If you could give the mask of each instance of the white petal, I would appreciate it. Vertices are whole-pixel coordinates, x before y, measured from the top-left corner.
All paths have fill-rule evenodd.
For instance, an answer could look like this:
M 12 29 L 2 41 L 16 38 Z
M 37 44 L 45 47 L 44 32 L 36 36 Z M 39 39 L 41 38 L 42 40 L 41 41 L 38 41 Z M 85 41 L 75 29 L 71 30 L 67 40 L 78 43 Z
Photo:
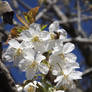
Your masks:
M 56 46 L 55 45 L 56 40 L 51 40 L 47 41 L 48 45 L 48 49 L 50 50 L 54 49 L 52 48 Z
M 32 31 L 30 30 L 34 30 L 40 32 L 41 30 L 40 25 L 36 23 L 32 23 L 30 26 L 29 30 Z
M 65 60 L 68 62 L 74 62 L 78 59 L 77 58 L 73 53 L 69 53 L 65 55 Z
M 60 40 L 55 40 L 55 47 L 57 47 L 58 46 L 62 48 L 63 44 L 63 41 L 59 39 Z
M 62 53 L 62 47 L 61 46 L 59 47 L 60 46 L 52 48 L 54 49 L 52 53 L 54 55 L 58 55 Z
M 38 88 L 37 83 L 37 81 L 33 81 L 33 83 L 29 83 L 29 85 L 34 87 L 37 88 Z
M 42 42 L 37 42 L 33 43 L 33 44 L 35 51 L 40 52 L 42 55 L 45 51 L 46 53 L 49 49 L 49 44 L 46 40 L 46 42 L 44 41 Z M 43 49 L 42 50 L 42 48 L 43 48 Z
M 55 84 L 57 82 L 62 81 L 63 77 L 64 76 L 56 76 L 58 77 L 54 80 Z
M 39 85 L 43 87 L 42 83 L 40 82 L 38 82 Z
M 75 70 L 70 73 L 72 74 L 69 74 L 69 79 L 73 80 L 74 78 L 74 80 L 77 79 L 82 79 L 82 72 L 79 71 L 75 71 Z
M 3 59 L 4 59 L 9 62 L 12 62 L 13 61 L 13 57 L 9 55 L 3 55 Z
M 42 63 L 41 63 L 38 68 L 39 68 L 39 71 L 43 74 L 47 74 L 49 70 L 48 66 Z
M 33 76 L 36 76 L 37 71 L 38 73 L 37 67 L 37 66 L 33 68 L 28 68 L 26 71 L 26 76 L 27 80 L 31 80 L 35 77 Z
M 56 76 L 57 75 L 61 75 L 61 68 L 59 67 L 62 67 L 62 63 L 61 65 L 59 61 L 57 65 L 57 63 L 52 65 L 51 67 L 52 71 L 52 74 Z
M 64 45 L 63 49 L 63 53 L 66 53 L 64 54 L 71 52 L 73 49 L 74 51 L 75 45 L 71 43 L 67 43 L 65 44 Z
M 29 60 L 34 61 L 35 51 L 33 49 L 29 48 L 25 49 L 24 50 L 24 58 Z
M 66 39 L 67 37 L 67 33 L 64 29 L 60 29 L 56 31 L 60 33 L 60 39 Z
M 40 39 L 42 39 L 44 41 L 49 40 L 50 39 L 50 35 L 49 32 L 43 31 L 42 33 L 41 31 L 40 37 L 39 35 Z
M 58 71 L 57 70 L 53 70 L 52 73 L 53 75 L 57 75 L 58 73 Z
M 61 57 L 59 56 L 51 55 L 49 59 L 49 63 L 52 65 L 56 65 L 56 64 L 61 62 Z
M 30 86 L 28 85 L 27 84 L 24 88 L 24 92 L 28 92 L 28 90 Z
M 38 36 L 39 38 L 40 36 L 41 31 L 30 30 L 32 31 L 31 32 L 32 37 Z
M 21 39 L 25 41 L 28 41 L 30 37 L 31 39 L 32 36 L 29 31 L 22 31 L 19 37 L 19 39 Z
M 73 69 L 78 68 L 79 68 L 79 64 L 76 62 L 69 63 L 65 62 L 67 63 L 63 66 L 62 65 L 62 69 L 65 75 L 68 75 Z
M 16 57 L 15 55 L 13 64 L 16 66 L 18 66 L 19 62 L 23 59 L 23 56 L 21 55 L 17 56 Z
M 23 88 L 22 87 L 18 87 L 17 90 L 19 92 L 23 92 Z
M 33 48 L 33 46 L 30 41 L 22 41 L 20 48 L 24 49 L 29 48 Z
M 65 92 L 61 90 L 57 90 L 59 91 L 54 91 L 57 92 Z
M 11 47 L 15 48 L 19 48 L 20 44 L 17 40 L 13 39 L 8 42 L 8 43 Z
M 34 85 L 37 85 L 37 81 L 33 81 Z
M 32 82 L 31 82 L 24 86 L 24 92 L 28 92 L 28 90 L 32 85 L 32 87 L 37 88 L 38 88 L 38 86 L 34 84 L 34 83 L 35 82 L 37 81 L 32 81 L 34 82 L 32 84 Z M 35 92 L 35 88 L 34 90 L 34 91 L 31 92 Z M 30 91 L 31 91 L 31 90 L 30 89 Z
M 59 22 L 57 21 L 53 22 L 49 27 L 49 32 L 56 32 L 59 28 Z
M 14 61 L 15 49 L 11 47 L 9 47 L 3 55 L 2 58 L 9 62 L 10 62 Z
M 36 58 L 36 62 L 39 63 L 46 58 L 46 57 L 41 54 L 37 53 Z
M 26 71 L 25 70 L 27 67 L 25 62 L 24 59 L 20 61 L 18 67 L 19 65 L 19 67 L 22 71 Z M 26 66 L 26 67 L 25 68 L 25 66 Z
M 28 90 L 33 83 L 31 82 L 29 83 L 28 84 L 24 86 L 24 92 L 28 92 Z
M 21 70 L 24 71 L 28 68 L 28 66 L 32 64 L 32 62 L 27 60 L 28 59 L 22 59 L 19 63 L 19 65 L 18 65 Z

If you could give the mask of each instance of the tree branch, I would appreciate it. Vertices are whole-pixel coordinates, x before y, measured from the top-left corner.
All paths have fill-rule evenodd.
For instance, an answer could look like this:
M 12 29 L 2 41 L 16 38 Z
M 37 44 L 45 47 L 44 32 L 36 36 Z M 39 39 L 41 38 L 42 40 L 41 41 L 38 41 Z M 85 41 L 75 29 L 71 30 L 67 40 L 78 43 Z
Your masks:
M 17 92 L 14 81 L 10 75 L 9 71 L 7 69 L 4 64 L 0 61 L 0 92 Z
M 33 7 L 31 7 L 27 4 L 24 2 L 22 1 L 24 0 L 17 0 L 17 2 L 23 6 L 23 8 L 27 9 L 28 10 L 29 10 Z
M 92 68 L 89 68 L 84 71 L 82 76 L 84 77 L 87 76 L 92 75 Z
M 41 12 L 40 11 L 36 17 L 36 22 L 38 20 L 50 9 L 51 5 L 48 5 L 46 9 L 45 7 Z
M 64 43 L 69 42 L 71 42 L 81 44 L 92 44 L 92 39 L 82 38 L 78 37 L 80 38 L 72 38 L 63 40 Z

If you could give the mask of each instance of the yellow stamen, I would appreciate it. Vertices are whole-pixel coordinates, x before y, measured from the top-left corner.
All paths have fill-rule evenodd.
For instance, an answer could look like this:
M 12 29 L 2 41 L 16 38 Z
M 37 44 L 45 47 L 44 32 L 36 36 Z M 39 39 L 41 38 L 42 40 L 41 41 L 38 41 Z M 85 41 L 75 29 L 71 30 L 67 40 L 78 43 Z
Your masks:
M 37 64 L 37 62 L 36 61 L 32 61 L 34 62 L 30 65 L 29 66 L 28 68 L 34 68 Z
M 65 57 L 63 53 L 59 55 L 64 61 L 65 59 Z
M 22 52 L 23 51 L 19 48 L 16 53 L 17 56 L 20 56 Z
M 50 34 L 50 36 L 52 40 L 55 39 L 55 35 L 54 34 Z
M 34 87 L 30 86 L 28 89 L 28 92 L 34 92 Z
M 34 36 L 36 37 L 33 37 L 32 42 L 39 42 L 40 41 L 38 36 Z

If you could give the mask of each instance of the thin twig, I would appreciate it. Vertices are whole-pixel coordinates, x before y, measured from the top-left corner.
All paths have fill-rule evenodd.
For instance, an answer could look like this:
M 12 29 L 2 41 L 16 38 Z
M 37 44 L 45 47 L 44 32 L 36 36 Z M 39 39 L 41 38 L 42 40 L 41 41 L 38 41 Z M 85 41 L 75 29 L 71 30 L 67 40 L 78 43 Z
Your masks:
M 80 2 L 81 1 L 77 0 L 77 11 L 78 21 L 77 19 L 78 30 L 82 30 L 81 23 L 81 13 Z
M 36 17 L 36 21 L 40 19 L 50 8 L 52 6 L 48 5 L 47 8 L 45 8 L 39 13 L 38 14 Z
M 92 39 L 84 38 L 69 38 L 71 39 L 67 39 L 63 40 L 64 43 L 69 42 L 77 43 L 82 44 L 92 44 Z
M 82 75 L 83 77 L 87 76 L 92 75 L 92 68 L 89 68 L 85 70 Z
M 22 1 L 24 0 L 17 0 L 18 3 L 22 5 L 24 9 L 31 10 L 29 9 L 33 8 L 24 2 Z

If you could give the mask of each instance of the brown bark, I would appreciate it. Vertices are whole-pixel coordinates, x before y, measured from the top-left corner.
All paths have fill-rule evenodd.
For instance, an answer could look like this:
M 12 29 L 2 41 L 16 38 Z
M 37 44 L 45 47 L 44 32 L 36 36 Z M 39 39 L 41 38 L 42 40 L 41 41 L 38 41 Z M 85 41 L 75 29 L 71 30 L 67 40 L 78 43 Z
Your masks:
M 9 72 L 3 63 L 0 61 L 0 92 L 17 92 L 14 81 L 11 76 Z

